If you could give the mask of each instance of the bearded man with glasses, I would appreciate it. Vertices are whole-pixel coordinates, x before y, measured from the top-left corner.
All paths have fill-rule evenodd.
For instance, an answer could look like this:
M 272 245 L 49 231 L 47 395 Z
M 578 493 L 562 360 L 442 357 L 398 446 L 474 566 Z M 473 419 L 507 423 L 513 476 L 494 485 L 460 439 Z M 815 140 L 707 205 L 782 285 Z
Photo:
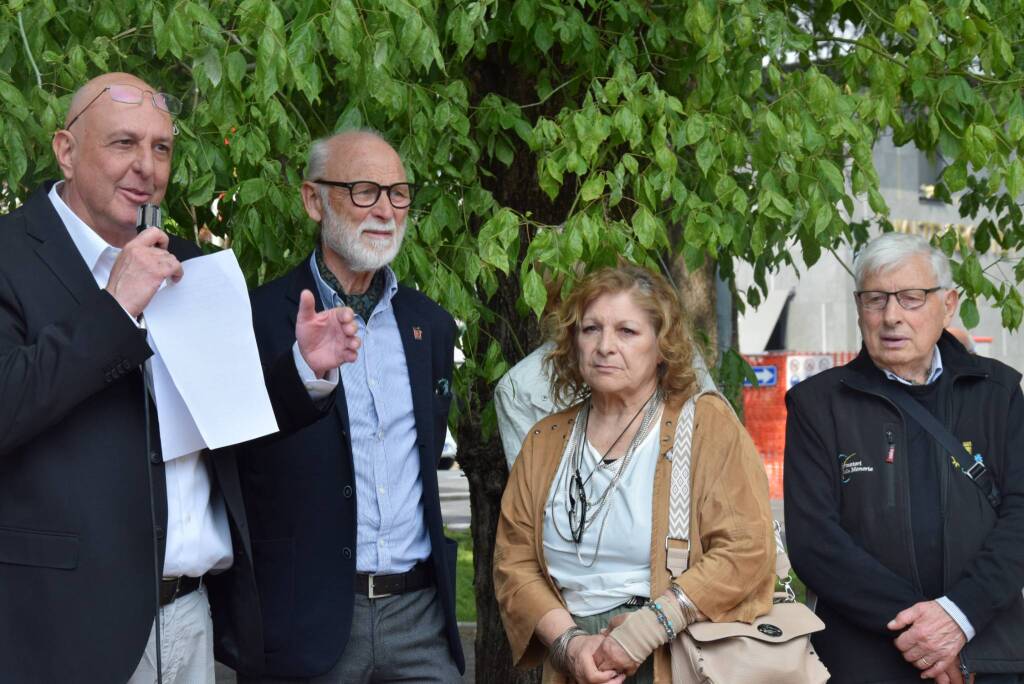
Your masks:
M 970 355 L 944 328 L 952 321 L 958 302 L 946 256 L 919 236 L 890 233 L 872 240 L 855 258 L 856 301 L 864 348 L 853 362 L 810 378 L 789 390 L 784 481 L 786 527 L 791 561 L 797 574 L 818 597 L 816 611 L 827 627 L 811 638 L 836 683 L 910 684 L 925 678 L 944 683 L 1010 684 L 1024 681 L 1024 411 L 1020 373 L 995 360 Z
M 154 683 L 213 683 L 215 678 L 211 611 L 238 616 L 237 629 L 221 634 L 221 658 L 262 658 L 257 601 L 233 449 L 203 450 L 164 460 L 149 367 L 159 354 L 148 342 L 143 318 L 148 304 L 163 283 L 185 278 L 181 262 L 201 254 L 197 246 L 152 227 L 136 232 L 140 205 L 161 203 L 168 185 L 179 101 L 130 74 L 112 72 L 89 81 L 72 96 L 64 128 L 54 134 L 52 147 L 64 180 L 46 183 L 20 207 L 0 220 L 0 665 L 3 682 Z M 267 364 L 267 385 L 279 424 L 284 431 L 314 422 L 329 408 L 317 400 L 337 383 L 337 365 L 354 359 L 358 343 L 350 309 L 316 314 L 309 291 L 291 312 L 297 343 Z
M 355 311 L 362 344 L 357 362 L 342 367 L 338 399 L 330 416 L 284 439 L 250 448 L 238 462 L 250 524 L 266 654 L 263 672 L 240 672 L 239 682 L 458 682 L 464 665 L 455 614 L 455 543 L 444 537 L 436 470 L 442 451 L 451 400 L 455 323 L 450 315 L 422 293 L 399 283 L 390 266 L 401 246 L 414 193 L 399 155 L 379 134 L 368 130 L 350 130 L 313 142 L 300 192 L 307 215 L 321 227 L 316 247 L 292 272 L 253 293 L 254 325 L 261 355 L 272 357 L 295 342 L 289 319 L 299 292 L 310 288 L 317 296 L 317 309 L 348 305 Z

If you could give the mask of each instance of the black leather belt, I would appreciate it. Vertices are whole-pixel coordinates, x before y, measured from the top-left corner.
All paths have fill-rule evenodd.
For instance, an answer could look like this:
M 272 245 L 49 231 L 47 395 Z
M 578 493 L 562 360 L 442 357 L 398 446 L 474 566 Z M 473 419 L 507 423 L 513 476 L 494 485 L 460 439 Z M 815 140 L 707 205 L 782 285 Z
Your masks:
M 354 592 L 372 599 L 424 589 L 434 585 L 432 568 L 426 561 L 422 561 L 405 573 L 383 575 L 379 574 L 355 573 Z
M 633 608 L 641 608 L 647 605 L 649 601 L 648 597 L 637 596 L 633 596 L 622 604 L 621 605 L 622 607 Z
M 160 582 L 160 607 L 168 605 L 177 599 L 194 591 L 200 587 L 202 581 L 202 577 L 195 577 L 184 576 L 172 578 L 162 578 Z

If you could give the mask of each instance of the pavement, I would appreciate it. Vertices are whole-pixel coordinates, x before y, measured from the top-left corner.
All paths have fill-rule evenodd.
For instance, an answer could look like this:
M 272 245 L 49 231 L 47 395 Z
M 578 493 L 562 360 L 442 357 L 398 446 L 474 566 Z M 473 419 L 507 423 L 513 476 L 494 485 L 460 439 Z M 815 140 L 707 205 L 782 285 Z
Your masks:
M 442 515 L 445 526 L 453 530 L 468 530 L 470 523 L 470 511 L 468 481 L 463 472 L 456 467 L 451 469 L 437 472 Z

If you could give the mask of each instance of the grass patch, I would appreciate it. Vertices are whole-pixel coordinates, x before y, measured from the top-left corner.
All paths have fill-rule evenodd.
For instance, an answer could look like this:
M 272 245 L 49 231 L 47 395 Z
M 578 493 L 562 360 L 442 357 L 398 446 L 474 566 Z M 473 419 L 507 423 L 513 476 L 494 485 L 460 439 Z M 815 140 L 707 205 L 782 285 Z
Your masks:
M 458 542 L 458 548 L 456 574 L 456 608 L 457 620 L 461 622 L 476 622 L 476 610 L 474 588 L 473 541 L 469 530 L 457 531 L 446 528 L 445 535 Z

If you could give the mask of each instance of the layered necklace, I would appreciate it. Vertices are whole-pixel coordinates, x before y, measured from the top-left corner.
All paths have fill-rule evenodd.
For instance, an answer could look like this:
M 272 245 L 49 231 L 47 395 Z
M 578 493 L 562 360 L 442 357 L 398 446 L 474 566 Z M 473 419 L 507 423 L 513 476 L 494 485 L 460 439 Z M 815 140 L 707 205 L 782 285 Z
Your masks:
M 578 561 L 585 567 L 592 567 L 598 555 L 606 523 L 615 499 L 613 495 L 624 475 L 638 447 L 649 433 L 655 421 L 662 402 L 661 388 L 656 388 L 648 400 L 637 411 L 600 460 L 593 464 L 585 475 L 588 465 L 585 456 L 587 430 L 591 408 L 591 399 L 587 398 L 575 422 L 566 448 L 565 457 L 569 459 L 566 467 L 560 468 L 558 477 L 550 503 L 550 514 L 554 529 L 562 540 L 575 543 Z M 644 414 L 641 423 L 623 456 L 610 464 L 606 463 L 607 456 L 641 414 Z M 585 534 L 599 518 L 601 520 L 593 554 L 588 562 L 584 561 L 579 547 Z M 617 467 L 609 482 L 602 488 L 588 486 L 599 467 Z M 569 523 L 569 536 L 559 528 L 556 507 L 560 501 L 564 507 Z

